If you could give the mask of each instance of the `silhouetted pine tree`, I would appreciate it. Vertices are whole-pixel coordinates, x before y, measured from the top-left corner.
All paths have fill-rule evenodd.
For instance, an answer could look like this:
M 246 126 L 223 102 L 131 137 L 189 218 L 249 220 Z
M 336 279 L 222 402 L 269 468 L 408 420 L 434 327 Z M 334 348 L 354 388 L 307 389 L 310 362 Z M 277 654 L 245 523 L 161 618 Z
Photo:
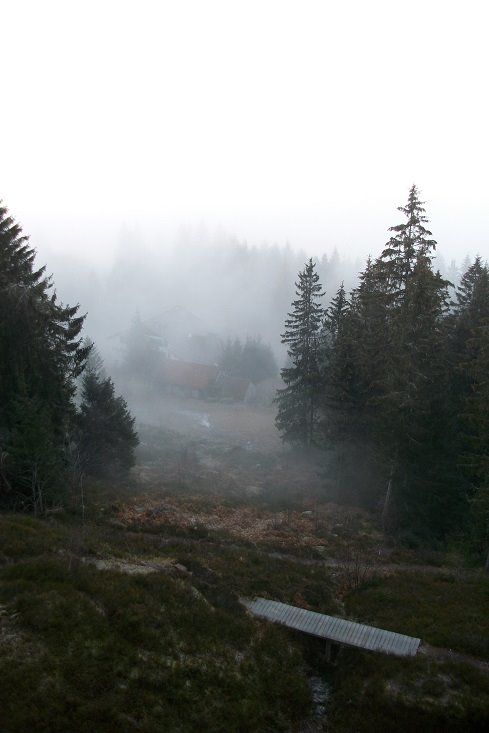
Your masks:
M 357 502 L 373 506 L 378 499 L 379 482 L 377 462 L 377 447 L 374 440 L 373 421 L 376 411 L 372 404 L 373 397 L 378 394 L 380 378 L 384 369 L 386 330 L 386 313 L 383 281 L 379 279 L 377 266 L 369 257 L 365 270 L 360 275 L 360 282 L 347 300 L 343 288 L 339 290 L 326 312 L 325 327 L 323 375 L 323 397 L 325 401 L 325 429 L 326 443 L 334 448 L 332 466 L 336 483 L 336 495 L 338 499 Z
M 106 377 L 103 371 L 101 360 L 94 348 L 90 360 L 82 379 L 82 399 L 78 419 L 80 460 L 82 470 L 91 475 L 98 476 L 118 476 L 126 474 L 135 463 L 134 451 L 139 443 L 134 420 L 123 397 L 115 395 L 114 385 L 110 377 Z
M 428 223 L 423 205 L 419 199 L 418 188 L 414 185 L 410 188 L 407 205 L 397 208 L 406 218 L 406 220 L 388 230 L 394 233 L 387 243 L 378 261 L 380 275 L 385 280 L 386 292 L 390 297 L 388 302 L 395 304 L 403 300 L 406 295 L 406 288 L 413 275 L 417 262 L 421 259 L 431 261 L 437 242 L 431 238 L 432 234 L 424 225 Z
M 445 505 L 444 520 L 449 516 L 448 506 L 452 501 L 443 462 L 445 458 L 446 402 L 448 379 L 445 318 L 448 308 L 448 282 L 432 270 L 432 258 L 436 243 L 426 226 L 427 218 L 415 185 L 410 190 L 407 206 L 399 208 L 408 221 L 391 228 L 394 233 L 376 264 L 385 315 L 385 338 L 382 347 L 382 365 L 372 387 L 370 401 L 375 410 L 372 425 L 374 436 L 388 467 L 389 478 L 384 517 L 392 516 L 390 509 L 394 504 L 402 521 L 415 521 L 430 528 L 442 529 L 440 506 Z
M 324 314 L 320 301 L 323 295 L 314 261 L 310 259 L 303 271 L 299 272 L 296 288 L 297 299 L 292 303 L 293 309 L 285 323 L 285 332 L 282 336 L 282 341 L 287 347 L 290 365 L 281 370 L 281 375 L 286 387 L 277 391 L 276 401 L 278 405 L 278 411 L 276 422 L 284 440 L 309 446 L 317 442 L 319 438 L 318 430 L 321 382 L 319 360 L 320 335 Z
M 468 341 L 472 338 L 474 330 L 478 328 L 484 320 L 489 317 L 489 268 L 482 261 L 480 256 L 477 256 L 474 262 L 468 266 L 461 278 L 460 283 L 456 291 L 456 300 L 452 304 L 453 308 L 451 319 L 453 344 L 452 348 L 459 360 L 464 361 L 468 345 Z
M 58 303 L 44 267 L 36 270 L 34 266 L 35 252 L 28 244 L 28 238 L 22 234 L 21 227 L 9 216 L 6 207 L 0 206 L 0 380 L 0 449 L 2 456 L 0 475 L 0 496 L 4 501 L 35 509 L 45 508 L 60 495 L 54 484 L 61 482 L 64 465 L 63 450 L 69 427 L 74 415 L 73 397 L 75 390 L 75 379 L 82 371 L 87 354 L 79 337 L 84 318 L 76 316 L 78 307 L 66 307 Z
M 145 386 L 152 385 L 158 382 L 162 356 L 160 352 L 156 333 L 153 333 L 143 322 L 137 313 L 131 323 L 131 325 L 124 337 L 125 347 L 123 370 L 129 378 L 140 380 Z
M 336 333 L 336 312 L 341 313 L 344 295 L 340 292 L 329 308 L 326 322 L 330 343 L 325 394 L 334 409 L 336 436 L 362 469 L 362 475 L 378 473 L 369 490 L 377 492 L 382 473 L 385 481 L 384 521 L 391 527 L 399 521 L 442 531 L 450 511 L 454 514 L 456 501 L 448 475 L 446 428 L 449 414 L 446 403 L 448 376 L 446 317 L 448 306 L 448 284 L 432 267 L 432 253 L 436 244 L 426 226 L 428 220 L 414 185 L 410 190 L 407 204 L 399 209 L 407 220 L 391 228 L 392 235 L 379 258 L 373 262 L 369 259 L 358 286 L 351 294 L 349 310 L 341 316 L 342 328 Z M 369 503 L 381 497 L 373 493 Z M 439 512 L 443 503 L 447 511 Z
M 326 439 L 332 441 L 339 440 L 345 429 L 345 414 L 348 410 L 348 400 L 350 384 L 351 358 L 349 333 L 350 317 L 350 304 L 347 300 L 343 282 L 326 310 L 321 331 L 319 356 L 321 379 L 321 395 L 324 402 L 324 428 Z
M 454 437 L 454 454 L 457 459 L 456 469 L 461 490 L 465 492 L 469 503 L 467 532 L 472 541 L 479 550 L 487 553 L 489 546 L 489 464 L 488 460 L 489 440 L 488 426 L 489 394 L 487 386 L 489 338 L 489 270 L 478 255 L 463 273 L 449 320 L 450 332 L 451 370 L 450 401 L 452 413 L 451 427 Z
M 278 369 L 273 352 L 270 346 L 262 342 L 260 337 L 255 338 L 247 337 L 243 345 L 240 339 L 228 339 L 223 349 L 220 361 L 220 366 L 225 373 L 231 376 L 248 379 L 255 384 L 267 378 L 277 376 Z
M 473 332 L 473 337 L 468 343 L 471 353 L 471 359 L 464 364 L 464 374 L 470 381 L 470 392 L 465 396 L 462 415 L 464 453 L 461 457 L 462 466 L 469 483 L 469 497 L 472 510 L 470 517 L 469 533 L 481 550 L 488 554 L 489 546 L 489 379 L 489 318 L 485 318 Z M 489 553 L 486 564 L 489 568 Z
M 56 430 L 52 423 L 51 412 L 45 402 L 37 397 L 28 397 L 23 391 L 12 404 L 12 425 L 8 446 L 10 460 L 10 478 L 13 489 L 9 498 L 9 505 L 18 509 L 28 508 L 36 514 L 43 513 L 49 506 L 62 500 L 65 491 L 64 448 L 56 439 Z

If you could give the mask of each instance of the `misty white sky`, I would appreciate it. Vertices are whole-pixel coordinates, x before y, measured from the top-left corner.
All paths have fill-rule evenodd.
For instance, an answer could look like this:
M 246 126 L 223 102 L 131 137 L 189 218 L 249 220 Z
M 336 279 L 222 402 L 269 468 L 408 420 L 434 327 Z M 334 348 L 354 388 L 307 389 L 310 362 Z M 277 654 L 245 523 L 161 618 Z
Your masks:
M 101 258 L 110 254 L 123 224 L 148 232 L 177 230 L 182 225 L 224 229 L 251 243 L 287 241 L 316 255 L 337 248 L 355 255 L 378 254 L 387 238 L 387 228 L 400 221 L 395 207 L 404 203 L 411 183 L 416 182 L 426 203 L 433 233 L 445 257 L 462 257 L 467 253 L 489 257 L 489 199 L 488 3 L 482 1 L 314 0 L 95 0 L 0 0 L 1 23 L 0 66 L 2 70 L 0 196 L 30 235 L 33 246 L 51 245 Z

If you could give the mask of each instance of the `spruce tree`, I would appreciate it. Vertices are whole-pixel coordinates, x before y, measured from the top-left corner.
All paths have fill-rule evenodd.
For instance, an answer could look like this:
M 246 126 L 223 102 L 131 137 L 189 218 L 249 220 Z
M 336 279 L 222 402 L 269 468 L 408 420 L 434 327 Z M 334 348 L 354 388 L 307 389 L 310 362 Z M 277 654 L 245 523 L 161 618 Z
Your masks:
M 407 204 L 397 208 L 406 218 L 406 220 L 388 230 L 394 233 L 387 243 L 379 259 L 379 272 L 385 281 L 386 289 L 392 303 L 403 300 L 406 294 L 406 287 L 413 274 L 416 264 L 420 259 L 431 261 L 437 242 L 432 238 L 432 233 L 424 225 L 428 223 L 423 205 L 419 198 L 418 188 L 414 185 L 410 188 Z
M 123 370 L 128 378 L 138 380 L 146 387 L 158 383 L 160 378 L 161 364 L 161 354 L 159 350 L 158 343 L 154 338 L 156 336 L 142 320 L 137 313 L 132 320 L 131 325 L 124 337 L 125 347 Z
M 407 205 L 399 208 L 406 220 L 389 229 L 392 234 L 380 257 L 376 261 L 369 260 L 358 285 L 351 294 L 349 308 L 344 311 L 344 294 L 340 291 L 328 310 L 325 323 L 330 343 L 323 390 L 332 414 L 332 433 L 340 453 L 350 452 L 356 465 L 360 466 L 365 484 L 370 483 L 363 498 L 371 504 L 381 498 L 378 492 L 382 476 L 385 482 L 384 513 L 385 527 L 401 521 L 441 530 L 440 507 L 443 502 L 453 510 L 455 503 L 445 465 L 450 466 L 444 437 L 447 418 L 446 398 L 448 383 L 445 318 L 448 306 L 448 284 L 432 267 L 432 253 L 436 244 L 426 226 L 428 220 L 414 185 L 410 190 Z
M 487 264 L 483 263 L 481 258 L 478 254 L 473 263 L 468 265 L 460 280 L 460 284 L 457 288 L 456 301 L 454 310 L 457 316 L 465 317 L 475 326 L 475 321 L 478 321 L 489 316 L 489 311 L 488 307 L 489 299 L 489 273 Z
M 468 532 L 470 539 L 481 552 L 487 553 L 489 548 L 489 463 L 488 459 L 489 441 L 489 392 L 487 382 L 489 363 L 489 269 L 478 255 L 462 276 L 449 322 L 450 327 L 452 366 L 450 401 L 452 412 L 452 428 L 454 432 L 454 453 L 457 457 L 457 465 L 459 482 L 469 501 Z
M 320 348 L 321 395 L 324 402 L 324 411 L 328 413 L 324 426 L 324 430 L 330 440 L 339 439 L 342 432 L 344 432 L 345 413 L 348 409 L 344 398 L 349 393 L 350 381 L 350 354 L 349 326 L 351 311 L 344 287 L 343 282 L 325 312 L 321 333 Z
M 479 550 L 487 555 L 486 567 L 489 567 L 489 379 L 489 318 L 487 318 L 473 331 L 473 337 L 469 343 L 471 358 L 464 366 L 465 377 L 470 380 L 470 390 L 465 396 L 462 405 L 461 421 L 463 436 L 460 446 L 462 452 L 459 460 L 465 476 L 468 481 L 468 495 L 471 507 L 469 533 Z
M 327 338 L 333 345 L 341 334 L 345 320 L 349 311 L 349 303 L 346 294 L 343 281 L 325 312 L 324 325 L 324 330 Z
M 247 337 L 244 344 L 237 338 L 227 340 L 222 351 L 220 359 L 220 368 L 229 376 L 247 379 L 256 384 L 263 380 L 277 375 L 278 369 L 271 347 L 263 342 L 260 337 L 255 338 Z
M 65 492 L 64 447 L 56 441 L 56 431 L 52 423 L 52 416 L 45 402 L 38 397 L 29 397 L 24 393 L 18 396 L 12 406 L 13 421 L 8 446 L 10 461 L 9 471 L 11 483 L 14 488 L 9 495 L 9 506 L 14 509 L 29 509 L 35 514 L 42 514 L 51 505 L 60 503 Z
M 354 453 L 355 449 L 353 440 L 354 432 L 352 417 L 356 407 L 353 383 L 354 376 L 353 365 L 353 356 L 355 345 L 352 339 L 352 315 L 351 306 L 342 283 L 326 310 L 321 333 L 320 358 L 322 420 L 321 427 L 324 448 L 332 450 L 330 462 L 331 477 L 335 479 L 335 499 L 348 500 L 352 496 L 347 465 L 356 457 Z
M 351 441 L 363 441 L 372 431 L 373 408 L 372 402 L 379 391 L 379 383 L 385 367 L 385 346 L 387 334 L 386 315 L 383 280 L 379 277 L 377 264 L 368 258 L 365 270 L 359 276 L 360 282 L 347 299 L 342 286 L 327 310 L 324 326 L 324 351 L 326 355 L 323 372 L 325 397 L 336 413 L 343 416 L 339 421 Z
M 383 281 L 379 278 L 377 265 L 369 257 L 365 270 L 359 275 L 360 283 L 347 298 L 342 286 L 325 313 L 322 377 L 322 395 L 325 402 L 325 416 L 324 425 L 326 442 L 334 451 L 331 464 L 334 474 L 338 499 L 357 502 L 374 507 L 378 498 L 379 477 L 377 464 L 378 452 L 374 437 L 373 424 L 377 409 L 372 403 L 379 390 L 380 377 L 383 373 L 385 356 L 386 319 Z M 362 482 L 358 481 L 358 474 L 362 474 Z
M 99 476 L 124 476 L 135 463 L 134 451 L 139 442 L 135 426 L 135 420 L 131 415 L 123 396 L 115 396 L 115 389 L 111 378 L 105 375 L 100 357 L 92 345 L 91 355 L 82 380 L 82 398 L 78 417 L 80 461 L 82 470 L 90 475 Z
M 407 521 L 415 521 L 429 529 L 442 530 L 440 507 L 453 504 L 447 473 L 444 428 L 446 424 L 446 398 L 448 382 L 445 317 L 448 309 L 448 283 L 432 267 L 433 251 L 437 245 L 426 225 L 427 217 L 414 185 L 410 191 L 407 205 L 399 209 L 408 221 L 391 228 L 394 233 L 376 264 L 381 284 L 380 296 L 384 304 L 386 333 L 382 351 L 383 365 L 377 377 L 371 400 L 375 413 L 372 425 L 376 441 L 382 451 L 389 477 L 388 499 L 393 498 L 399 516 Z M 384 518 L 391 511 L 386 501 Z M 448 519 L 449 510 L 442 514 Z
M 452 311 L 449 321 L 451 329 L 451 346 L 455 361 L 455 368 L 460 374 L 462 365 L 470 358 L 470 344 L 476 330 L 489 316 L 489 270 L 486 264 L 482 262 L 481 257 L 477 256 L 472 264 L 468 265 L 466 270 L 463 274 L 456 292 L 456 300 L 452 304 Z
M 320 384 L 321 380 L 319 358 L 321 328 L 324 316 L 321 300 L 323 294 L 314 262 L 310 259 L 298 276 L 296 284 L 297 299 L 292 302 L 292 311 L 285 323 L 285 331 L 282 337 L 282 343 L 286 344 L 290 364 L 281 370 L 281 376 L 285 384 L 284 388 L 277 391 L 276 401 L 278 408 L 276 424 L 284 440 L 306 446 L 310 446 L 318 442 L 319 437 L 318 428 L 320 404 Z
M 0 449 L 2 456 L 2 468 L 0 472 L 0 490 L 2 501 L 34 509 L 46 509 L 50 502 L 59 501 L 59 493 L 55 485 L 62 483 L 65 462 L 64 447 L 74 414 L 75 379 L 82 371 L 88 351 L 81 344 L 80 333 L 84 318 L 77 316 L 78 306 L 70 307 L 59 304 L 49 278 L 45 277 L 45 268 L 35 269 L 35 252 L 30 246 L 19 225 L 10 217 L 6 208 L 0 205 L 0 348 L 2 356 L 0 364 Z

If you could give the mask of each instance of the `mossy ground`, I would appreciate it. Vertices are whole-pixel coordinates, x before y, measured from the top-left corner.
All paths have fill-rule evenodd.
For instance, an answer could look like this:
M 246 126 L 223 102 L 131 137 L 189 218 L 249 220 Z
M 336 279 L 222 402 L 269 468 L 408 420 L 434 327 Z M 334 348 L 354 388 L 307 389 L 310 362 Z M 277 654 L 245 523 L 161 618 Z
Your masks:
M 143 484 L 85 483 L 83 516 L 79 495 L 68 510 L 43 521 L 18 515 L 0 515 L 0 729 L 1 733 L 122 732 L 258 732 L 322 730 L 337 733 L 486 730 L 489 719 L 489 674 L 473 666 L 434 658 L 399 659 L 343 649 L 329 666 L 321 657 L 322 647 L 286 630 L 248 617 L 239 601 L 240 596 L 263 596 L 417 636 L 430 643 L 489 660 L 489 582 L 485 576 L 437 551 L 435 564 L 424 551 L 399 547 L 382 537 L 374 519 L 362 511 L 325 505 L 321 515 L 318 494 L 280 494 L 271 483 L 255 496 L 209 483 L 200 492 L 191 485 L 192 473 L 186 466 L 183 477 Z M 191 506 L 197 517 L 212 512 L 217 503 L 229 513 L 250 505 L 259 513 L 315 511 L 314 519 L 302 519 L 317 536 L 317 543 L 305 546 L 288 532 L 282 541 L 248 541 L 222 529 L 213 530 L 198 521 L 191 527 L 175 523 L 120 522 L 121 507 L 141 500 L 142 490 L 154 503 L 169 497 Z M 312 721 L 311 697 L 307 684 L 308 668 L 332 685 L 326 719 Z M 247 481 L 262 456 L 238 451 L 223 454 L 231 472 Z M 182 450 L 177 438 L 168 446 L 165 460 Z M 211 459 L 223 461 L 222 448 L 215 448 Z M 280 473 L 271 458 L 267 464 Z
M 489 577 L 481 573 L 463 572 L 424 573 L 419 571 L 404 571 L 370 581 L 350 594 L 346 600 L 346 608 L 349 614 L 373 625 L 419 637 L 430 644 L 477 656 L 483 659 L 489 659 Z
M 231 613 L 224 603 L 213 603 L 193 584 L 193 576 L 179 577 L 160 572 L 138 575 L 99 569 L 77 560 L 69 546 L 70 528 L 49 529 L 41 521 L 1 518 L 0 530 L 20 533 L 10 554 L 8 542 L 4 542 L 4 562 L 0 570 L 0 602 L 2 610 L 2 640 L 0 704 L 2 732 L 47 731 L 196 731 L 288 730 L 294 721 L 307 715 L 310 700 L 298 647 L 283 629 L 254 622 L 235 604 Z M 213 595 L 212 584 L 196 578 L 196 583 Z M 20 548 L 23 536 L 29 537 L 23 553 Z M 100 534 L 95 527 L 95 545 L 100 545 Z M 91 539 L 87 526 L 84 540 Z M 125 539 L 120 543 L 127 553 Z
M 332 669 L 331 680 L 334 690 L 329 717 L 331 730 L 343 733 L 422 733 L 442 733 L 481 732 L 486 730 L 489 719 L 489 675 L 463 664 L 449 664 L 422 658 L 401 659 L 345 649 L 341 654 L 341 663 Z

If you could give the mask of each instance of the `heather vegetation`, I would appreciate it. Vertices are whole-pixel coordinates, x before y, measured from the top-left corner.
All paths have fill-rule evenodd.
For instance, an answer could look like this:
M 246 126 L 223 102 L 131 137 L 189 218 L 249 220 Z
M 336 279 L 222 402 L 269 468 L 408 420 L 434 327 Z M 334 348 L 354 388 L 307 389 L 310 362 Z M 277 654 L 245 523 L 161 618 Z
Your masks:
M 385 541 L 367 512 L 350 521 L 350 509 L 319 502 L 312 517 L 305 508 L 315 505 L 300 491 L 286 506 L 271 493 L 256 498 L 216 491 L 213 485 L 192 495 L 188 487 L 165 488 L 158 482 L 146 484 L 146 495 L 135 485 L 95 481 L 86 483 L 87 513 L 83 524 L 76 505 L 54 521 L 5 514 L 0 521 L 0 624 L 2 684 L 0 698 L 4 731 L 86 730 L 88 724 L 98 730 L 252 731 L 369 730 L 484 730 L 489 712 L 489 678 L 486 665 L 489 634 L 487 627 L 488 587 L 482 572 L 439 553 L 437 567 L 426 566 L 427 557 Z M 425 652 L 414 659 L 399 659 L 342 649 L 331 664 L 324 661 L 322 644 L 248 616 L 238 599 L 258 595 L 422 637 Z M 233 527 L 215 528 L 212 518 L 221 515 L 223 506 L 241 518 L 254 506 L 256 523 L 281 529 L 280 539 L 255 536 L 253 542 L 237 535 Z M 320 678 L 329 691 L 326 712 L 318 713 L 311 696 L 310 681 Z M 315 544 L 300 544 L 306 527 Z M 185 522 L 190 510 L 195 522 Z

